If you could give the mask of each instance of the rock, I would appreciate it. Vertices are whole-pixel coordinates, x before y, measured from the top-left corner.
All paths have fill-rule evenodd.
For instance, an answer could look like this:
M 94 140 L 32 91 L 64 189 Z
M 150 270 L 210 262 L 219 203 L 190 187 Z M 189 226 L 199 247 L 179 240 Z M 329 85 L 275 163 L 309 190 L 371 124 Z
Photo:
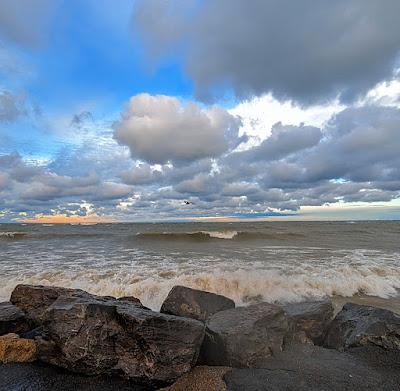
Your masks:
M 140 299 L 137 298 L 132 296 L 125 296 L 123 297 L 117 298 L 118 301 L 123 301 L 133 303 L 139 306 L 144 308 L 140 300 Z
M 388 310 L 369 306 L 347 303 L 332 321 L 325 339 L 325 346 L 341 350 L 351 347 L 373 345 L 379 346 L 385 349 L 394 350 L 400 350 L 400 316 Z
M 305 343 L 307 338 L 316 344 L 321 344 L 326 333 L 333 316 L 334 308 L 330 300 L 326 300 L 324 301 L 307 302 L 288 304 L 283 306 L 283 309 L 292 320 L 294 324 L 295 331 L 300 338 L 304 332 L 305 338 L 301 342 Z
M 221 295 L 194 289 L 182 286 L 175 286 L 169 293 L 166 299 L 163 303 L 160 312 L 180 316 L 192 318 L 202 321 L 204 321 L 217 312 L 233 308 L 235 307 L 234 301 Z
M 96 296 L 79 289 L 74 289 L 50 286 L 32 285 L 27 285 L 21 284 L 16 286 L 11 295 L 10 301 L 16 306 L 26 313 L 29 318 L 36 326 L 40 325 L 44 311 L 61 296 L 66 297 L 75 297 L 90 298 L 99 297 L 105 299 L 115 299 L 109 296 Z M 123 298 L 119 300 L 125 301 L 128 300 L 138 306 L 143 307 L 139 299 L 133 298 Z
M 257 361 L 273 355 L 281 351 L 287 338 L 292 336 L 291 323 L 286 314 L 281 307 L 268 303 L 260 303 L 254 305 L 227 310 L 216 313 L 206 322 L 206 336 L 202 347 L 201 358 L 201 362 L 210 365 L 222 365 L 234 367 L 251 367 L 257 365 Z
M 351 349 L 345 352 L 341 352 L 312 345 L 296 345 L 263 362 L 260 368 L 232 369 L 223 376 L 228 390 L 233 391 L 323 391 L 363 391 L 367 390 L 376 391 L 393 391 L 399 389 L 400 379 L 400 355 L 393 351 L 385 351 L 378 347 L 366 347 Z
M 227 389 L 223 377 L 232 368 L 226 367 L 219 367 L 199 366 L 192 369 L 191 371 L 180 378 L 170 387 L 158 391 L 226 391 Z
M 19 338 L 18 334 L 10 333 L 0 337 L 0 363 L 21 362 L 29 362 L 35 360 L 37 351 L 36 344 L 34 340 Z
M 89 376 L 81 375 L 67 371 L 57 367 L 48 365 L 39 361 L 29 363 L 11 363 L 0 365 L 0 390 L 5 391 L 149 391 L 149 387 L 140 386 L 128 380 L 116 377 L 106 376 Z
M 61 296 L 82 297 L 89 294 L 82 290 L 78 289 L 72 289 L 57 287 L 36 285 L 38 286 L 20 284 L 16 286 L 11 295 L 10 301 L 16 306 L 26 313 L 29 318 L 36 324 L 40 324 L 42 315 L 45 310 Z
M 135 303 L 109 298 L 81 295 L 79 296 L 60 296 L 42 315 L 43 337 L 39 339 L 39 358 L 43 361 L 76 372 L 91 375 L 103 374 L 118 375 L 149 385 L 158 385 L 169 384 L 191 369 L 196 362 L 204 335 L 204 325 L 196 320 L 162 314 L 138 307 Z
M 23 311 L 9 302 L 0 303 L 0 335 L 11 333 L 15 333 L 19 334 L 27 331 L 30 329 L 30 325 Z

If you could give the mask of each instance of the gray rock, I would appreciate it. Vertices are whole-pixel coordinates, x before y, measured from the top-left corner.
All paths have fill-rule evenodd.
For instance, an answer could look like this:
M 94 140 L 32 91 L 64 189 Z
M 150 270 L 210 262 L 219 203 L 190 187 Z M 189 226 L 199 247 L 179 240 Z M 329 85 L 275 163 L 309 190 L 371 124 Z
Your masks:
M 264 361 L 259 368 L 233 369 L 223 377 L 229 391 L 338 391 L 394 391 L 399 389 L 400 379 L 400 352 L 386 351 L 378 347 L 363 347 L 350 349 L 349 351 L 343 352 L 311 345 L 295 345 L 290 349 Z
M 201 362 L 207 365 L 223 365 L 235 367 L 251 367 L 257 365 L 257 361 L 276 354 L 282 350 L 285 342 L 286 338 L 291 337 L 292 331 L 291 323 L 286 314 L 281 307 L 268 303 L 260 303 L 246 307 L 240 307 L 216 313 L 206 322 L 206 336 L 202 347 Z
M 0 305 L 0 335 L 11 333 L 22 334 L 30 329 L 30 325 L 23 311 L 21 310 L 10 302 L 2 302 Z
M 296 303 L 284 305 L 283 308 L 289 317 L 292 319 L 296 333 L 304 333 L 307 338 L 316 344 L 321 344 L 333 317 L 334 309 L 331 300 L 323 300 L 325 301 L 320 301 Z
M 0 390 L 3 391 L 149 391 L 148 387 L 141 386 L 127 380 L 116 377 L 102 376 L 87 376 L 69 372 L 65 370 L 39 362 L 33 363 L 12 363 L 0 365 Z
M 169 293 L 166 299 L 163 303 L 160 311 L 163 313 L 192 318 L 202 321 L 206 320 L 215 313 L 236 307 L 234 301 L 224 296 L 204 291 L 194 289 L 182 286 L 175 286 Z
M 351 347 L 372 345 L 376 345 L 389 350 L 400 350 L 400 316 L 388 310 L 374 307 L 348 303 L 343 308 L 332 321 L 325 339 L 325 346 L 337 349 L 345 349 Z
M 140 307 L 131 302 L 107 297 L 81 296 L 61 296 L 42 313 L 43 335 L 39 340 L 39 357 L 42 361 L 65 368 L 74 372 L 92 375 L 104 374 L 111 375 L 118 375 L 149 385 L 169 384 L 191 369 L 196 362 L 204 335 L 204 324 L 195 320 L 157 313 Z
M 71 289 L 59 287 L 35 285 L 37 286 L 30 285 L 19 284 L 14 289 L 11 295 L 10 301 L 21 310 L 24 311 L 31 321 L 36 325 L 40 325 L 42 316 L 45 310 L 61 296 L 79 297 L 90 296 L 87 292 L 79 289 Z
M 41 325 L 42 316 L 45 310 L 60 297 L 85 298 L 105 298 L 115 299 L 108 296 L 96 296 L 82 290 L 51 286 L 29 285 L 20 284 L 16 286 L 11 295 L 10 301 L 16 306 L 26 313 L 29 319 L 37 326 Z M 121 298 L 120 301 L 129 301 L 140 307 L 143 307 L 139 299 L 130 297 L 128 298 Z

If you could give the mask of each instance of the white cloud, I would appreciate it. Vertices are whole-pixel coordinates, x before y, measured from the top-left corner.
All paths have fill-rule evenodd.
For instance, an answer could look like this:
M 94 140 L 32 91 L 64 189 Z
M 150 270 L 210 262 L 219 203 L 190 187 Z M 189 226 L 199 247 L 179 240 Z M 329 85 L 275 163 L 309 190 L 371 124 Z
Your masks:
M 206 109 L 193 102 L 182 103 L 177 98 L 163 95 L 152 96 L 148 94 L 141 94 L 131 98 L 121 119 L 114 127 L 114 137 L 121 144 L 129 147 L 132 157 L 142 159 L 151 163 L 165 163 L 169 161 L 192 161 L 207 157 L 214 157 L 219 156 L 231 148 L 235 147 L 239 141 L 237 137 L 240 124 L 240 120 L 229 113 L 223 108 L 215 106 Z
M 338 101 L 333 101 L 324 105 L 317 105 L 305 107 L 301 107 L 289 101 L 281 102 L 270 94 L 259 97 L 256 97 L 242 102 L 229 111 L 233 115 L 240 116 L 243 124 L 239 132 L 248 134 L 250 136 L 255 136 L 262 140 L 266 138 L 271 134 L 272 126 L 278 122 L 282 122 L 286 125 L 299 125 L 303 123 L 310 126 L 321 127 L 335 114 L 343 110 L 345 106 L 341 105 Z

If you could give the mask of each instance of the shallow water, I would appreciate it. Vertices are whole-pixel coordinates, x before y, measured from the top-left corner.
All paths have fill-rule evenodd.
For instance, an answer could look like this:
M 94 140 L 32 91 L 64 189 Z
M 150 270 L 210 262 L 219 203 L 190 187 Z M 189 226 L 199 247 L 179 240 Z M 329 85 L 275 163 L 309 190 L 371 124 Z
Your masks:
M 400 222 L 261 222 L 257 223 L 194 223 L 67 225 L 28 225 L 6 224 L 0 225 L 0 299 L 6 300 L 17 283 L 48 284 L 80 288 L 93 293 L 118 296 L 132 295 L 140 298 L 145 305 L 157 310 L 173 285 L 182 284 L 223 294 L 234 299 L 237 304 L 246 304 L 261 300 L 287 302 L 331 296 L 384 298 L 387 305 L 398 305 L 400 285 Z

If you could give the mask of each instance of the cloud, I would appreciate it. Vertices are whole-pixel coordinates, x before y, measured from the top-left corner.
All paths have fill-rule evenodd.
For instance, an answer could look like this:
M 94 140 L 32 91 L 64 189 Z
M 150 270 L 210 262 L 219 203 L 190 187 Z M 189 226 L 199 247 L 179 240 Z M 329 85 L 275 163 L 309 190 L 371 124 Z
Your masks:
M 397 17 L 400 13 L 400 3 L 396 0 L 388 0 L 383 3 L 374 0 L 300 1 L 278 0 L 233 1 L 229 0 L 182 1 L 140 0 L 136 5 L 133 23 L 135 29 L 152 57 L 181 53 L 187 72 L 194 81 L 198 97 L 208 99 L 215 95 L 224 95 L 226 88 L 232 88 L 238 97 L 244 97 L 271 92 L 280 99 L 292 99 L 305 105 L 340 96 L 342 101 L 353 100 L 381 81 L 392 77 L 394 69 L 398 64 L 400 49 L 400 25 Z
M 193 102 L 182 103 L 176 98 L 162 95 L 152 96 L 147 93 L 132 97 L 120 121 L 114 125 L 114 137 L 121 144 L 129 147 L 132 157 L 144 160 L 151 163 L 188 162 L 207 157 L 216 157 L 233 148 L 243 139 L 238 139 L 238 132 L 240 125 L 240 120 L 229 113 L 221 107 L 215 106 L 206 109 Z
M 146 164 L 140 164 L 131 171 L 126 171 L 122 172 L 120 176 L 124 183 L 134 185 L 144 185 L 153 183 L 161 180 L 162 174 L 159 170 L 152 169 L 150 165 Z
M 229 148 L 229 135 L 226 142 L 227 149 L 218 156 L 187 160 L 177 159 L 179 148 L 173 154 L 175 160 L 156 164 L 144 162 L 143 152 L 139 158 L 135 148 L 134 159 L 109 136 L 108 147 L 94 150 L 88 139 L 66 159 L 63 152 L 55 161 L 38 163 L 26 160 L 17 154 L 0 155 L 0 211 L 7 211 L 7 218 L 18 217 L 20 212 L 26 213 L 29 219 L 38 215 L 86 215 L 95 213 L 99 216 L 113 216 L 119 220 L 140 220 L 185 218 L 200 216 L 247 216 L 274 213 L 302 213 L 305 207 L 316 208 L 326 205 L 369 204 L 398 202 L 400 195 L 400 135 L 398 131 L 400 123 L 400 107 L 369 104 L 362 106 L 351 106 L 334 115 L 321 126 L 275 124 L 267 138 L 257 145 L 244 150 Z M 150 117 L 150 123 L 164 122 L 170 112 L 160 105 L 159 109 L 163 114 L 155 117 L 153 105 L 142 110 L 142 117 L 135 113 L 140 118 Z M 201 119 L 210 109 L 199 108 Z M 176 107 L 183 111 L 187 108 L 179 102 Z M 173 116 L 181 115 L 181 111 L 173 109 Z M 231 138 L 233 146 L 237 143 L 237 135 Z M 90 203 L 90 209 L 81 206 L 83 202 Z M 165 153 L 157 144 L 154 151 Z M 189 206 L 184 203 L 186 199 L 193 201 Z M 171 145 L 166 147 L 171 157 Z M 183 132 L 179 127 L 177 134 Z M 71 163 L 75 168 L 70 171 Z
M 322 137 L 322 133 L 320 129 L 316 127 L 300 125 L 302 126 L 284 125 L 280 122 L 272 126 L 271 135 L 258 146 L 250 150 L 246 155 L 253 160 L 277 160 L 300 151 L 311 148 L 319 143 Z
M 88 122 L 93 122 L 93 116 L 91 112 L 86 110 L 79 113 L 73 115 L 70 124 L 71 127 L 75 127 L 81 130 L 86 124 Z
M 46 29 L 52 14 L 60 0 L 2 0 L 0 3 L 0 37 L 21 45 L 32 48 L 36 47 L 42 43 Z
M 4 189 L 5 189 L 8 184 L 9 180 L 9 178 L 7 174 L 3 173 L 0 172 L 0 191 Z
M 206 174 L 196 174 L 192 179 L 188 179 L 181 182 L 174 187 L 177 191 L 182 193 L 201 194 L 206 194 L 208 195 L 216 193 L 220 184 L 218 184 L 214 177 Z
M 353 181 L 384 181 L 400 179 L 400 134 L 398 130 L 400 123 L 400 109 L 392 107 L 364 106 L 363 107 L 349 108 L 334 116 L 327 128 L 326 137 L 320 145 L 300 162 L 306 170 L 306 179 L 311 180 L 342 178 Z
M 13 122 L 22 116 L 26 115 L 26 111 L 23 106 L 24 104 L 22 99 L 7 91 L 0 91 L 0 123 L 4 122 L 8 123 Z

